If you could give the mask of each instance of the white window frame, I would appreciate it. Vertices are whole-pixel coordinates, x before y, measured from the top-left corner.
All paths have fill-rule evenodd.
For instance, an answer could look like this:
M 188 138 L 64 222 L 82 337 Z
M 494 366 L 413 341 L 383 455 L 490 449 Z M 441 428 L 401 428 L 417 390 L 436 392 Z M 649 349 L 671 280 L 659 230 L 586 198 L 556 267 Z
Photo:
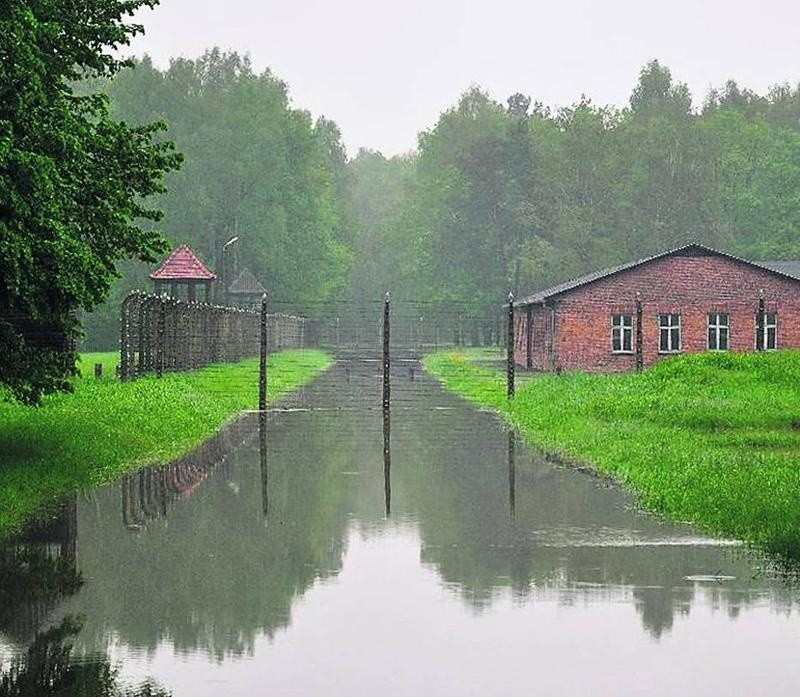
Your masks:
M 764 311 L 764 324 L 762 328 L 763 334 L 763 341 L 762 345 L 764 351 L 774 351 L 778 349 L 778 313 Z M 772 347 L 767 347 L 768 331 L 771 327 L 774 331 L 775 345 Z M 755 319 L 754 346 L 755 350 L 758 350 L 758 314 L 756 314 Z M 769 318 L 771 316 L 774 318 L 771 324 Z
M 726 312 L 710 312 L 707 317 L 707 348 L 709 351 L 722 352 L 730 350 L 730 314 Z M 723 329 L 725 332 L 726 344 L 725 348 L 720 348 L 720 340 Z M 716 341 L 716 346 L 712 348 L 710 339 L 712 330 L 714 332 Z M 721 316 L 725 318 L 724 323 L 720 320 Z
M 611 335 L 612 353 L 629 355 L 634 353 L 633 344 L 633 315 L 618 313 L 620 314 L 612 314 L 611 319 L 611 326 L 612 330 Z M 620 349 L 614 349 L 615 339 L 615 334 L 619 332 L 620 344 Z M 625 335 L 628 334 L 630 349 L 625 349 Z
M 658 314 L 659 332 L 659 338 L 658 336 L 659 347 L 658 354 L 676 354 L 682 352 L 682 326 L 680 313 L 674 313 L 667 312 Z M 667 330 L 668 348 L 663 350 L 661 342 L 662 331 Z M 672 330 L 677 328 L 678 340 L 678 347 L 673 346 L 672 337 Z M 667 324 L 663 324 L 663 318 L 667 317 Z M 673 319 L 676 320 L 673 324 Z

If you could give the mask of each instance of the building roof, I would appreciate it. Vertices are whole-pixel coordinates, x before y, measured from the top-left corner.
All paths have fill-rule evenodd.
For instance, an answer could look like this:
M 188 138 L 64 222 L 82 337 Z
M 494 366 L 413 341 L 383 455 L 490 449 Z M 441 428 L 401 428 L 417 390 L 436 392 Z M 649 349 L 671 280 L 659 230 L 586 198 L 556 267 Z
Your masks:
M 767 261 L 757 261 L 754 263 L 769 269 L 795 278 L 800 279 L 800 260 L 769 260 Z
M 235 280 L 230 284 L 228 291 L 233 294 L 262 294 L 267 291 L 258 280 L 249 270 L 244 268 Z
M 692 243 L 631 262 L 593 272 L 537 292 L 518 301 L 516 305 L 528 305 L 542 303 L 557 296 L 636 267 L 671 256 L 717 256 L 729 259 L 749 266 L 767 270 L 779 276 L 796 280 L 800 280 L 800 261 L 749 261 L 696 243 Z
M 186 244 L 182 244 L 176 248 L 157 270 L 150 274 L 150 279 L 162 281 L 187 281 L 191 280 L 206 281 L 216 280 L 216 275 L 206 267 Z

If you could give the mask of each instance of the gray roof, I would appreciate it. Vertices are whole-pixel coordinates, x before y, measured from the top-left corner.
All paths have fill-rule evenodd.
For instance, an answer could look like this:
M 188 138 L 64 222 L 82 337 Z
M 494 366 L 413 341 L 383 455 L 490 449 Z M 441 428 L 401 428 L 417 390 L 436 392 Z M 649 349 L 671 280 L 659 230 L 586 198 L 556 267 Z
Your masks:
M 619 273 L 647 263 L 667 257 L 680 255 L 719 256 L 752 266 L 768 270 L 778 275 L 800 281 L 800 261 L 749 261 L 696 243 L 692 243 L 631 262 L 593 272 L 589 274 L 544 289 L 517 301 L 516 305 L 528 305 L 541 303 L 567 292 Z
M 800 260 L 769 260 L 767 261 L 759 261 L 753 262 L 759 265 L 769 269 L 800 280 Z
M 228 289 L 230 293 L 237 294 L 264 294 L 266 290 L 257 279 L 249 270 L 245 268 L 240 273 L 236 279 L 231 284 Z

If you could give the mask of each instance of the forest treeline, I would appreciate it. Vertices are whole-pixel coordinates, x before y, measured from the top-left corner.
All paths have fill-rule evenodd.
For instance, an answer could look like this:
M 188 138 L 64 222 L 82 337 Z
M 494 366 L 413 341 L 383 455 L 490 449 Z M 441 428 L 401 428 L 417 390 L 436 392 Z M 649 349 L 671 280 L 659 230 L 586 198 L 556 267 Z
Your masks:
M 336 298 L 357 307 L 378 300 L 389 287 L 397 299 L 420 299 L 444 309 L 452 302 L 468 302 L 474 313 L 493 313 L 511 289 L 518 295 L 588 272 L 695 240 L 754 260 L 800 257 L 800 87 L 776 86 L 763 96 L 730 82 L 706 95 L 702 106 L 694 106 L 688 88 L 655 60 L 643 67 L 626 108 L 599 106 L 584 96 L 573 106 L 552 110 L 519 93 L 502 103 L 475 86 L 419 137 L 415 152 L 390 158 L 365 149 L 348 161 L 336 123 L 291 107 L 286 85 L 269 72 L 256 74 L 245 57 L 213 50 L 197 60 L 178 59 L 162 71 L 145 58 L 108 85 L 116 116 L 139 124 L 162 118 L 185 161 L 182 171 L 170 174 L 161 204 L 166 214 L 163 227 L 174 243 L 187 242 L 214 266 L 222 243 L 234 235 L 241 237 L 238 259 L 260 278 L 280 307 L 315 314 Z M 89 332 L 100 343 L 114 345 L 116 313 L 123 291 L 146 284 L 146 268 L 130 265 L 108 304 L 89 319 Z

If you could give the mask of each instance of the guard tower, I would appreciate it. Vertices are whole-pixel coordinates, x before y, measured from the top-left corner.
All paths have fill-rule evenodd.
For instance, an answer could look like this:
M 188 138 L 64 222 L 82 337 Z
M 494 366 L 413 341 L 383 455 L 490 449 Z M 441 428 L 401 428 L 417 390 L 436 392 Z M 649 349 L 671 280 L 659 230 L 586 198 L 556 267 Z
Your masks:
M 169 294 L 173 297 L 178 297 L 178 286 L 186 286 L 186 298 L 190 301 L 197 301 L 197 286 L 202 284 L 205 288 L 204 299 L 207 303 L 210 299 L 210 285 L 217 277 L 199 260 L 195 254 L 186 244 L 182 244 L 172 252 L 157 270 L 150 274 L 150 278 L 154 281 L 155 291 L 159 295 L 169 286 Z
M 257 279 L 249 270 L 245 268 L 241 272 L 228 288 L 228 299 L 230 305 L 242 308 L 250 308 L 259 306 L 263 295 L 266 291 L 262 284 Z

